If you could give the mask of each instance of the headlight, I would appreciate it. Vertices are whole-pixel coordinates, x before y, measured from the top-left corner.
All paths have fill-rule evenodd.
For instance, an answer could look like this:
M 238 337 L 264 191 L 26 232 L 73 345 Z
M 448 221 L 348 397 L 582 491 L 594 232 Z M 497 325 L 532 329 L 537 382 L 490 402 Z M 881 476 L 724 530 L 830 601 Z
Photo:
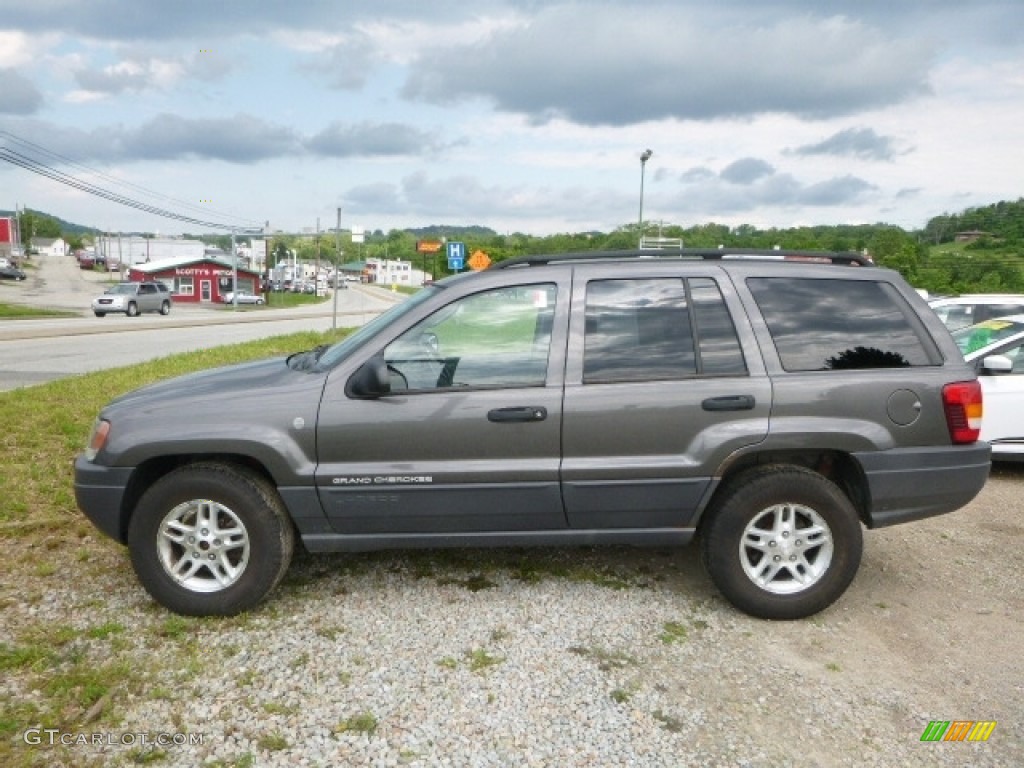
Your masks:
M 104 446 L 108 438 L 111 426 L 109 421 L 97 419 L 94 424 L 84 453 L 85 457 L 89 462 L 93 461 L 99 452 Z

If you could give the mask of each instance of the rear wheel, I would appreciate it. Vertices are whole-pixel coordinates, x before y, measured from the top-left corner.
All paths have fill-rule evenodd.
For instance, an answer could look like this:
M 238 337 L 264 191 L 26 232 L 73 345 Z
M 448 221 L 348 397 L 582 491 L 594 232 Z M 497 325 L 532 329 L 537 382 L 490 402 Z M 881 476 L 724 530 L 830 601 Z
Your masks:
M 146 590 L 160 603 L 176 613 L 195 616 L 232 615 L 252 608 L 274 588 L 287 570 L 294 548 L 294 531 L 283 504 L 274 487 L 263 478 L 242 468 L 218 463 L 202 463 L 178 468 L 155 483 L 142 497 L 135 510 L 129 527 L 128 544 L 133 568 Z
M 847 588 L 858 570 L 863 548 L 860 520 L 850 501 L 834 483 L 809 469 L 793 466 L 771 466 L 750 471 L 729 482 L 711 508 L 702 529 L 702 556 L 708 573 L 722 594 L 739 609 L 756 617 L 770 619 L 798 619 L 817 613 L 835 602 Z
M 134 317 L 138 315 L 139 311 L 136 302 L 130 302 L 126 309 L 126 315 L 130 317 Z
M 170 302 L 165 300 L 161 305 L 160 314 L 164 315 L 168 315 L 171 309 Z

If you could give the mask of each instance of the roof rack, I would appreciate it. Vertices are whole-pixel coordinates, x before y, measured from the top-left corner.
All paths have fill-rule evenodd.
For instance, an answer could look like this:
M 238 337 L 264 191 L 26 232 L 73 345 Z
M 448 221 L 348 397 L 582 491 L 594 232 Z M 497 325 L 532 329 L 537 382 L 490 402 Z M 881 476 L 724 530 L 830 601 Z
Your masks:
M 621 259 L 728 260 L 748 260 L 823 263 L 843 265 L 874 266 L 874 261 L 860 253 L 785 249 L 725 248 L 683 248 L 669 251 L 631 250 L 577 252 L 527 256 L 496 262 L 488 269 L 503 269 L 572 261 L 593 261 Z

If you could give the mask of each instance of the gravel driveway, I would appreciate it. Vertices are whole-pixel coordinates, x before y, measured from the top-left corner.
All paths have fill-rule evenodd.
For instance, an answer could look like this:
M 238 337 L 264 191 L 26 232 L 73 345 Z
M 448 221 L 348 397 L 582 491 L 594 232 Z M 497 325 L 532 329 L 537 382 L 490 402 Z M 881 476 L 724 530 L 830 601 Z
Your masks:
M 1024 764 L 1024 691 L 1022 570 L 1024 467 L 998 468 L 978 500 L 955 514 L 866 534 L 864 563 L 850 591 L 830 610 L 805 622 L 769 623 L 740 615 L 717 596 L 698 564 L 697 551 L 612 549 L 441 552 L 299 557 L 283 583 L 257 612 L 232 619 L 183 620 L 155 606 L 137 584 L 124 551 L 80 522 L 26 538 L 4 538 L 5 566 L 0 577 L 0 720 L 13 735 L 0 748 L 0 764 L 13 765 L 402 766 L 1018 766 Z M 986 743 L 919 741 L 930 720 L 995 720 L 996 726 Z

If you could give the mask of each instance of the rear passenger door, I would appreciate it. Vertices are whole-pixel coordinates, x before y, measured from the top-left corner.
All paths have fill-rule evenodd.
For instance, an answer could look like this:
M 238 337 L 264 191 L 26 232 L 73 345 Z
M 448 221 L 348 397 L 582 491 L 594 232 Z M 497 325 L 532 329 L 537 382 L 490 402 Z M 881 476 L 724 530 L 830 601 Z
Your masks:
M 138 293 L 139 311 L 153 311 L 159 309 L 161 304 L 161 298 L 155 284 L 149 283 L 143 283 L 139 285 Z
M 628 272 L 596 264 L 576 267 L 573 285 L 571 331 L 572 343 L 567 362 L 563 420 L 562 493 L 570 526 L 577 529 L 688 527 L 710 486 L 714 472 L 728 454 L 765 438 L 771 406 L 771 387 L 751 333 L 738 330 L 732 316 L 743 311 L 726 275 L 714 266 L 694 265 L 681 270 L 677 262 L 674 268 L 632 263 Z

